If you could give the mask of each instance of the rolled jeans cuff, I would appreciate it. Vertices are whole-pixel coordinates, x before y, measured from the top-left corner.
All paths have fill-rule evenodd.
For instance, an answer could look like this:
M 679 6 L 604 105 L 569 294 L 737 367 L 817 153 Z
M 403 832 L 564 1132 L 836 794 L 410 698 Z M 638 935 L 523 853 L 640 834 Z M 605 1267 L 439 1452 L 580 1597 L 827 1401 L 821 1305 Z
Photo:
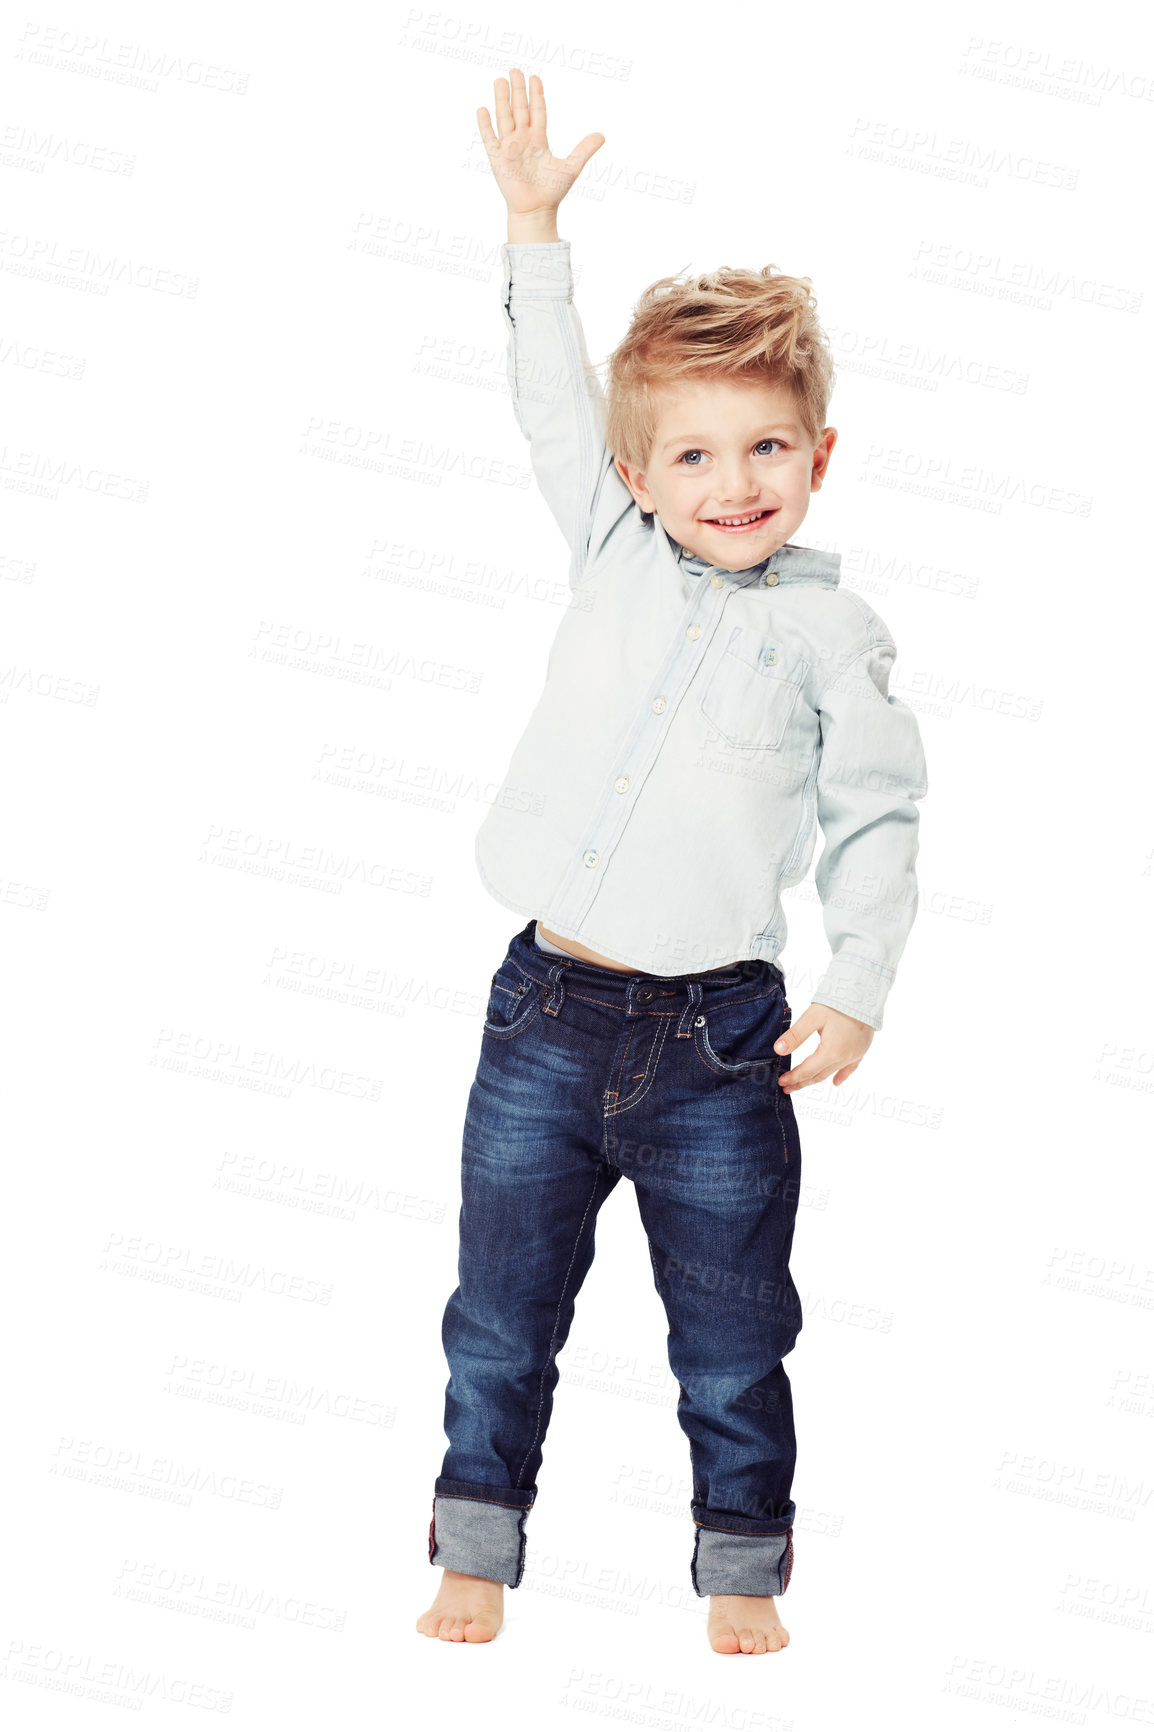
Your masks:
M 499 1582 L 513 1588 L 519 1586 L 525 1567 L 525 1521 L 534 1500 L 534 1492 L 491 1486 L 464 1484 L 439 1478 L 436 1482 L 432 1517 L 429 1527 L 429 1563 L 457 1572 Z
M 695 1507 L 696 1537 L 690 1568 L 693 1585 L 698 1596 L 736 1594 L 763 1597 L 784 1595 L 792 1575 L 794 1551 L 792 1524 L 776 1532 L 754 1531 L 754 1524 L 741 1518 L 728 1517 Z

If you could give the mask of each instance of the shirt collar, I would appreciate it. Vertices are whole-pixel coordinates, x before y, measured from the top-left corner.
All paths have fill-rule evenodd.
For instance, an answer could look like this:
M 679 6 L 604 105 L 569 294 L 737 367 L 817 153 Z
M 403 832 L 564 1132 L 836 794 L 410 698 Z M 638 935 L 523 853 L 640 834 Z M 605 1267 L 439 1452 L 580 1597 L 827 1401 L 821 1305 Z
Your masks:
M 841 554 L 786 542 L 770 559 L 743 570 L 721 573 L 726 579 L 741 587 L 764 582 L 767 576 L 776 574 L 779 584 L 802 582 L 836 588 L 840 581 Z M 691 554 L 665 530 L 667 538 L 680 566 L 694 576 L 711 574 L 717 570 L 701 557 Z

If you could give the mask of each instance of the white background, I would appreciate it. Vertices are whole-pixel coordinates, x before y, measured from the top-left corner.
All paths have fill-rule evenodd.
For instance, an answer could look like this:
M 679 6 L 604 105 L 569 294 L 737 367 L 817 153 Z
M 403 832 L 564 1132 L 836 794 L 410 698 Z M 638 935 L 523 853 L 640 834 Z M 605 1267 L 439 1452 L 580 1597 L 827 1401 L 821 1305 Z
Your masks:
M 360 3 L 321 8 L 101 6 L 12 12 L 1 33 L 0 444 L 4 839 L 0 862 L 6 1060 L 3 1690 L 14 1727 L 206 1724 L 355 1728 L 402 1724 L 771 1728 L 1152 1724 L 1150 1146 L 1154 1045 L 1150 1008 L 1148 369 L 1154 45 L 1128 7 L 529 8 L 434 10 Z M 811 277 L 838 368 L 833 465 L 796 540 L 841 552 L 843 581 L 879 610 L 900 646 L 893 691 L 918 710 L 930 772 L 919 863 L 922 905 L 879 1036 L 854 1078 L 797 1097 L 806 1179 L 793 1264 L 807 1319 L 794 1355 L 799 1512 L 785 1654 L 715 1656 L 690 1579 L 689 1467 L 645 1245 L 628 1185 L 607 1206 L 562 1369 L 523 1579 L 489 1648 L 429 1642 L 413 1628 L 441 1576 L 426 1561 L 433 1482 L 444 1454 L 441 1313 L 455 1282 L 461 1127 L 489 978 L 522 920 L 485 896 L 472 842 L 538 691 L 565 600 L 566 549 L 537 494 L 507 398 L 498 257 L 505 221 L 473 117 L 511 66 L 543 73 L 555 151 L 598 129 L 607 139 L 562 211 L 591 356 L 604 359 L 646 283 L 682 268 L 768 264 Z M 827 957 L 812 880 L 789 894 L 788 990 L 799 1015 Z

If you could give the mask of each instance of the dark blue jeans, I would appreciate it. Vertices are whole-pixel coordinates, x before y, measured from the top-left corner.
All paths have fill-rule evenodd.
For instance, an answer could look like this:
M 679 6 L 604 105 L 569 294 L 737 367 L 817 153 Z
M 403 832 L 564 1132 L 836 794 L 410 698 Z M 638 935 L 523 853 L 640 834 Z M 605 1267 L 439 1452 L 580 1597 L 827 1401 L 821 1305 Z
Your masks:
M 435 1565 L 517 1586 L 525 1568 L 525 1522 L 535 1499 L 543 1446 L 576 1297 L 593 1259 L 597 1212 L 623 1176 L 631 1179 L 649 1244 L 654 1281 L 667 1314 L 669 1363 L 680 1389 L 677 1415 L 690 1447 L 695 1544 L 689 1569 L 696 1593 L 781 1594 L 788 1586 L 793 1560 L 791 1487 L 796 1450 L 790 1386 L 783 1364 L 802 1326 L 801 1304 L 788 1269 L 801 1175 L 800 1146 L 792 1102 L 777 1081 L 790 1062 L 772 1049 L 792 1018 L 780 969 L 760 960 L 675 978 L 615 971 L 541 951 L 531 921 L 513 940 L 492 981 L 478 1065 L 464 1125 L 458 1286 L 444 1312 L 442 1338 L 450 1372 L 444 1417 L 449 1446 L 435 1484 L 428 1556 Z

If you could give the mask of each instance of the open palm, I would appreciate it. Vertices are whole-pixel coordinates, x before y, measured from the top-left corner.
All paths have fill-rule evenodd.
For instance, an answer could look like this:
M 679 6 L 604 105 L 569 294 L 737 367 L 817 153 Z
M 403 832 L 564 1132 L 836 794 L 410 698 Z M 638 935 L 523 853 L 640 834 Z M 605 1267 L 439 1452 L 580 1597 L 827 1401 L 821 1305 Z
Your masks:
M 547 114 L 541 77 L 532 74 L 527 91 L 523 72 L 512 68 L 510 81 L 500 77 L 494 81 L 497 130 L 493 128 L 488 111 L 482 107 L 477 110 L 478 127 L 495 177 L 510 212 L 520 215 L 557 207 L 591 156 L 605 141 L 601 133 L 588 133 L 566 157 L 560 158 L 552 154 L 546 136 Z

